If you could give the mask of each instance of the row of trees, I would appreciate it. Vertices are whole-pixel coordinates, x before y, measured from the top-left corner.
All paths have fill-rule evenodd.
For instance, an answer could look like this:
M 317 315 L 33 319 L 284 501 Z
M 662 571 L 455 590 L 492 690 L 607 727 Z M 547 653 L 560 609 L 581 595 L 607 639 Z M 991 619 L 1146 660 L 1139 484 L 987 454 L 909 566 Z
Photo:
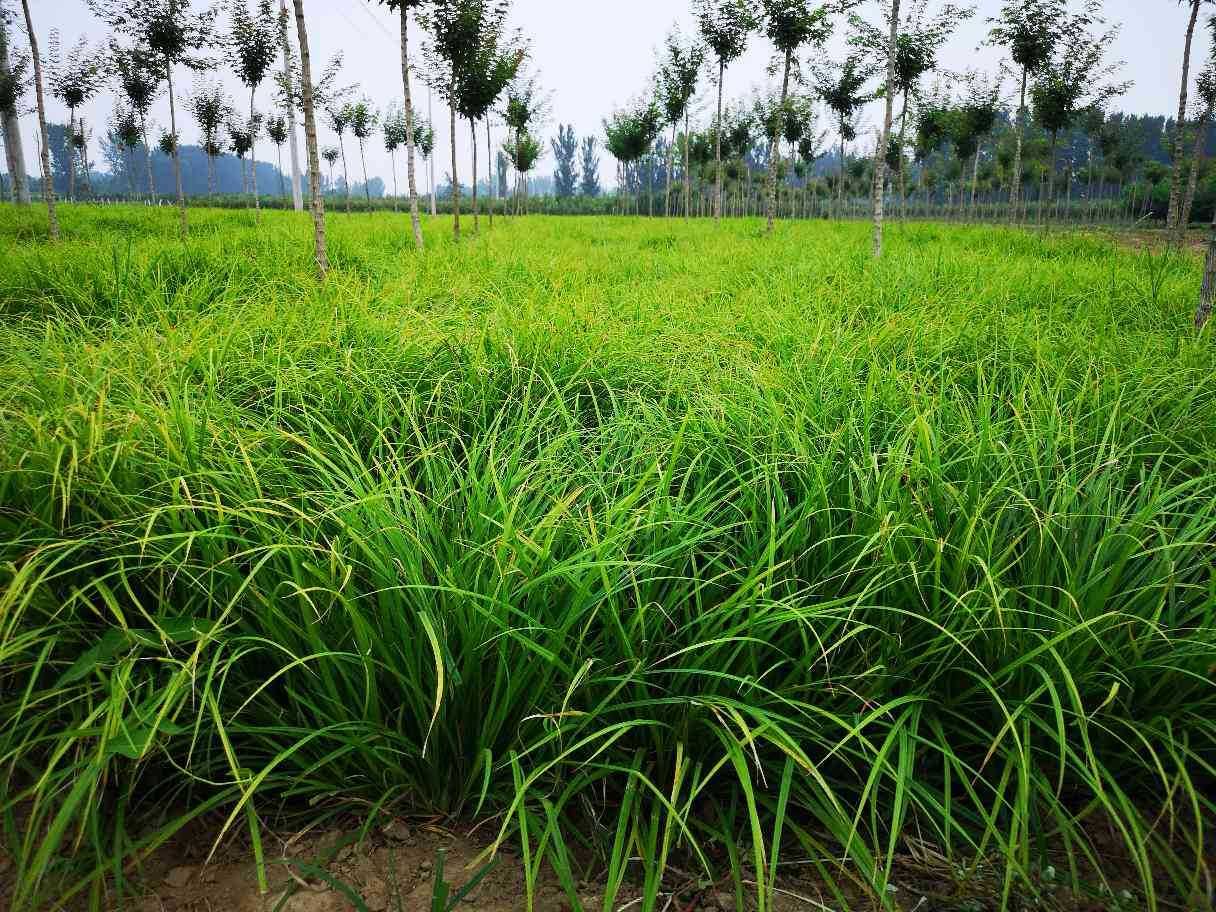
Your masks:
M 280 149 L 294 131 L 297 111 L 304 115 L 318 266 L 326 268 L 320 162 L 341 159 L 347 176 L 346 131 L 358 141 L 366 188 L 365 143 L 380 126 L 395 167 L 397 149 L 405 152 L 409 204 L 415 243 L 421 245 L 415 159 L 432 156 L 435 130 L 415 117 L 411 93 L 410 27 L 422 27 L 422 76 L 448 105 L 454 237 L 460 238 L 461 199 L 456 154 L 458 124 L 466 123 L 473 148 L 471 204 L 475 232 L 479 228 L 478 171 L 479 128 L 484 126 L 487 169 L 493 153 L 489 116 L 496 112 L 508 130 L 500 151 L 518 174 L 517 210 L 527 195 L 527 177 L 543 153 L 536 133 L 546 99 L 525 71 L 529 43 L 508 25 L 510 0 L 380 0 L 400 17 L 402 100 L 381 116 L 368 99 L 337 85 L 337 60 L 312 79 L 303 0 L 293 0 L 299 60 L 289 44 L 287 0 L 225 0 L 221 27 L 217 7 L 197 12 L 188 0 L 84 0 L 113 33 L 103 55 L 82 40 L 66 50 L 53 35 L 45 74 L 28 1 L 22 0 L 29 54 L 11 52 L 7 17 L 0 38 L 0 102 L 6 134 L 29 74 L 38 106 L 43 174 L 50 174 L 44 98 L 48 90 L 67 107 L 73 147 L 87 148 L 88 132 L 76 112 L 106 84 L 118 86 L 121 99 L 110 130 L 127 147 L 148 149 L 147 110 L 162 88 L 168 94 L 170 125 L 157 144 L 173 160 L 182 235 L 189 230 L 181 178 L 175 71 L 212 71 L 219 53 L 250 92 L 239 113 L 214 84 L 197 86 L 187 106 L 198 120 L 209 158 L 228 147 L 253 159 L 262 129 Z M 732 152 L 764 160 L 764 210 L 769 232 L 775 219 L 781 174 L 811 168 L 825 151 L 817 113 L 826 112 L 839 143 L 837 193 L 845 192 L 846 144 L 856 141 L 862 108 L 878 99 L 883 111 L 870 159 L 875 255 L 881 256 L 886 201 L 893 189 L 906 200 L 909 171 L 951 151 L 961 170 L 969 165 L 974 199 L 985 147 L 1004 118 L 1001 74 L 942 74 L 937 56 L 946 39 L 975 9 L 947 2 L 932 16 L 926 0 L 885 0 L 880 21 L 871 24 L 856 13 L 860 0 L 693 0 L 696 35 L 668 34 L 649 92 L 604 120 L 604 146 L 617 162 L 619 186 L 637 184 L 638 163 L 651 155 L 667 129 L 663 212 L 672 214 L 674 156 L 682 157 L 682 212 L 691 213 L 692 160 L 697 139 L 691 124 L 692 100 L 714 70 L 717 99 L 712 125 L 715 220 L 723 216 L 724 160 Z M 1013 219 L 1024 215 L 1026 137 L 1032 125 L 1049 136 L 1048 160 L 1038 198 L 1052 199 L 1058 175 L 1058 141 L 1082 121 L 1093 123 L 1101 146 L 1108 104 L 1126 89 L 1108 55 L 1118 29 L 1105 23 L 1100 0 L 1007 0 L 989 23 L 988 43 L 1006 54 L 1002 69 L 1015 75 L 1008 209 Z M 1190 108 L 1191 49 L 1202 0 L 1190 0 L 1178 114 L 1174 120 L 1167 222 L 1175 229 L 1186 224 L 1208 125 L 1216 108 L 1216 67 L 1206 66 L 1197 82 L 1198 112 Z M 771 45 L 776 85 L 744 106 L 723 104 L 727 70 L 758 35 Z M 575 192 L 574 137 L 566 127 L 553 142 L 558 193 Z M 256 96 L 278 62 L 276 113 L 266 118 L 256 110 Z M 826 57 L 826 41 L 842 26 L 849 32 L 848 54 L 836 62 Z M 337 156 L 317 146 L 318 111 L 338 137 Z M 595 146 L 583 148 L 584 192 L 590 196 Z M 52 182 L 43 180 L 52 235 L 57 235 Z M 250 170 L 251 199 L 258 209 L 257 170 Z M 73 155 L 67 195 L 76 193 Z M 1192 134 L 1189 179 L 1184 166 Z

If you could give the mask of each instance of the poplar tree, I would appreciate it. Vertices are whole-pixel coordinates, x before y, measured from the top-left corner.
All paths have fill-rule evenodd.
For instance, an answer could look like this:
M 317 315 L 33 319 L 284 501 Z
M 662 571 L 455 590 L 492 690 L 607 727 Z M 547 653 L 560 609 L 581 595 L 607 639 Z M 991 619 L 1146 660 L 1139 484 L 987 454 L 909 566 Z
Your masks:
M 743 54 L 750 36 L 757 26 L 757 15 L 751 0 L 695 0 L 694 10 L 702 37 L 718 61 L 717 104 L 714 133 L 715 186 L 713 207 L 715 223 L 720 221 L 722 209 L 722 111 L 725 71 L 727 66 Z
M 249 123 L 254 124 L 256 91 L 270 72 L 278 55 L 281 43 L 278 16 L 270 0 L 257 0 L 251 13 L 246 0 L 228 0 L 227 5 L 230 27 L 224 42 L 233 56 L 234 66 L 237 77 L 249 89 Z M 260 220 L 260 203 L 256 174 L 256 131 L 252 131 L 250 136 L 252 143 L 249 151 L 253 165 L 251 183 L 256 220 Z
M 61 43 L 61 35 L 56 31 L 51 31 L 49 42 L 50 59 L 47 74 L 47 81 L 51 94 L 68 108 L 69 116 L 68 130 L 70 142 L 74 142 L 77 131 L 76 112 L 100 90 L 103 72 L 101 52 L 90 44 L 87 36 L 81 36 L 71 48 L 65 51 Z M 74 201 L 76 197 L 76 170 L 75 155 L 68 154 L 68 179 L 67 200 Z
M 699 42 L 684 42 L 678 29 L 673 29 L 667 36 L 660 63 L 658 79 L 658 89 L 665 116 L 672 127 L 672 139 L 668 147 L 664 215 L 670 217 L 670 198 L 673 154 L 676 144 L 676 128 L 683 119 L 685 136 L 689 133 L 692 102 L 706 60 L 706 48 Z M 685 219 L 691 216 L 691 181 L 687 143 L 685 143 L 683 169 Z

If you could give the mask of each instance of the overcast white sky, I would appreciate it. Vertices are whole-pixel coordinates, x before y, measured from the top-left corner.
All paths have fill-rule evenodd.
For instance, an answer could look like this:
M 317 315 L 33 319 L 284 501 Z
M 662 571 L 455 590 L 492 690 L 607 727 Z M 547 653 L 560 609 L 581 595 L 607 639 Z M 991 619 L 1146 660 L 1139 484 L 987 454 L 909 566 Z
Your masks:
M 572 123 L 580 136 L 591 131 L 602 136 L 602 119 L 610 110 L 649 88 L 657 48 L 673 22 L 692 30 L 689 0 L 514 0 L 514 23 L 532 40 L 532 64 L 553 100 L 541 136 L 551 137 L 558 123 Z M 356 83 L 382 107 L 394 101 L 401 90 L 397 22 L 385 7 L 362 0 L 305 0 L 314 68 L 341 49 L 345 55 L 344 82 Z M 1124 25 L 1114 56 L 1127 62 L 1123 74 L 1135 82 L 1120 106 L 1127 111 L 1163 113 L 1177 109 L 1178 69 L 1185 26 L 1185 7 L 1174 0 L 1107 0 L 1103 5 L 1110 20 Z M 956 33 L 942 55 L 943 66 L 952 69 L 978 68 L 995 73 L 1001 60 L 996 49 L 980 47 L 987 28 L 984 20 L 998 11 L 1001 0 L 977 0 L 978 14 Z M 83 33 L 100 41 L 106 33 L 81 0 L 32 0 L 34 23 L 44 47 L 51 28 L 61 30 L 66 45 Z M 765 83 L 770 50 L 763 38 L 755 37 L 746 55 L 727 71 L 726 97 L 742 96 Z M 433 102 L 438 135 L 436 181 L 450 168 L 445 110 L 437 99 Z M 368 169 L 391 185 L 388 156 L 379 141 L 368 148 Z M 100 134 L 112 108 L 112 94 L 105 94 L 89 104 L 86 116 Z M 467 180 L 469 164 L 467 126 L 459 131 L 457 144 L 462 178 Z M 36 173 L 33 117 L 24 118 L 26 153 L 32 173 Z M 179 109 L 179 126 L 185 142 L 196 142 L 197 129 Z M 704 122 L 712 108 L 710 84 L 706 79 L 700 111 Z M 168 104 L 163 99 L 152 111 L 157 123 L 168 127 Z M 827 51 L 838 59 L 843 50 L 843 22 Z M 174 83 L 181 95 L 189 92 L 192 75 L 182 70 Z M 420 81 L 415 83 L 415 100 L 425 115 L 428 93 Z M 1198 30 L 1196 56 L 1206 52 L 1208 41 L 1206 30 Z M 52 100 L 48 116 L 66 121 L 66 111 Z M 550 153 L 539 164 L 537 174 L 549 174 L 553 164 Z M 265 139 L 259 147 L 259 160 L 274 161 Z M 876 21 L 877 1 L 868 0 L 864 12 Z M 613 170 L 606 159 L 600 168 L 606 180 Z M 264 109 L 271 93 L 266 88 L 259 106 Z M 229 79 L 234 95 L 239 84 Z M 322 144 L 333 139 L 322 132 Z

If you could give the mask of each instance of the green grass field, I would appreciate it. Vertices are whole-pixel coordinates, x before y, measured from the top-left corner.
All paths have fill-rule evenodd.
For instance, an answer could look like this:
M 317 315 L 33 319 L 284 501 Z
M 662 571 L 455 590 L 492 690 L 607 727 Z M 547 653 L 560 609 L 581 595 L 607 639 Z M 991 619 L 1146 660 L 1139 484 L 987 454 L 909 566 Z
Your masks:
M 331 216 L 331 276 L 317 283 L 306 216 L 193 211 L 190 243 L 178 243 L 171 209 L 64 207 L 65 243 L 43 242 L 39 214 L 0 208 L 0 752 L 7 788 L 2 809 L 16 904 L 117 895 L 129 862 L 199 814 L 259 849 L 263 830 L 316 815 L 433 812 L 487 825 L 532 873 L 605 884 L 605 909 L 623 879 L 639 884 L 648 911 L 673 867 L 724 884 L 764 911 L 784 870 L 813 870 L 837 907 L 913 909 L 894 872 L 927 854 L 942 861 L 940 909 L 1032 908 L 1097 896 L 1109 909 L 1207 908 L 1216 801 L 1216 343 L 1190 325 L 1202 265 L 1193 256 L 1136 253 L 1098 236 L 914 224 L 889 227 L 885 260 L 870 260 L 868 225 L 803 221 L 763 238 L 759 223 L 577 218 L 503 219 L 456 247 L 443 220 L 427 223 L 428 251 L 413 252 L 406 216 Z

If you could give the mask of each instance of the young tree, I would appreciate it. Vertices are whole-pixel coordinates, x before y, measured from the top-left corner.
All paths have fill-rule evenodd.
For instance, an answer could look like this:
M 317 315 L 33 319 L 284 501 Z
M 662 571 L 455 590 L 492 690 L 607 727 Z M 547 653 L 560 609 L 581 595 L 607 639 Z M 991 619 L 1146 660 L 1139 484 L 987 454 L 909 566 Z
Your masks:
M 460 188 L 457 165 L 456 120 L 462 103 L 460 80 L 466 76 L 472 59 L 478 50 L 481 34 L 483 0 L 432 0 L 429 16 L 429 29 L 432 39 L 426 48 L 432 85 L 448 103 L 450 120 L 451 176 L 453 215 L 453 236 L 457 242 L 460 238 Z
M 156 198 L 152 165 L 152 154 L 147 131 L 147 115 L 159 89 L 159 80 L 152 70 L 150 54 L 147 50 L 137 46 L 125 47 L 113 41 L 110 45 L 109 62 L 128 104 L 138 116 L 145 154 L 145 168 L 150 200 Z M 226 112 L 215 127 L 227 116 Z
M 344 136 L 350 126 L 351 106 L 347 103 L 334 98 L 327 107 L 326 112 L 330 129 L 337 135 L 342 162 L 345 191 L 345 207 L 348 214 L 352 211 L 351 191 L 348 166 L 344 146 Z
M 1042 75 L 1051 60 L 1061 36 L 1062 25 L 1067 17 L 1067 0 L 1006 0 L 998 16 L 990 19 L 989 43 L 1005 48 L 1021 75 L 1019 101 L 1015 125 L 1015 148 L 1010 195 L 1010 215 L 1014 220 L 1018 217 L 1022 178 L 1022 160 L 1027 108 L 1027 94 L 1029 81 Z
M 717 98 L 717 111 L 715 119 L 714 157 L 715 163 L 714 222 L 720 221 L 722 208 L 722 184 L 721 127 L 725 68 L 745 52 L 749 36 L 757 27 L 756 13 L 751 0 L 696 0 L 695 12 L 701 34 L 706 44 L 712 51 L 718 63 Z
M 277 157 L 277 165 L 280 187 L 280 196 L 286 199 L 287 195 L 282 162 L 282 148 L 287 143 L 289 136 L 289 129 L 286 119 L 281 115 L 270 115 L 266 122 L 267 136 L 276 147 Z
M 408 127 L 404 113 L 397 109 L 390 107 L 383 118 L 382 131 L 385 149 L 390 154 L 392 177 L 394 212 L 398 212 L 398 193 L 397 174 L 395 156 L 397 150 L 405 143 Z
M 791 74 L 795 54 L 806 45 L 821 47 L 833 31 L 827 5 L 812 6 L 812 0 L 760 0 L 763 30 L 782 59 L 782 77 L 780 105 L 783 109 L 789 96 Z M 767 184 L 766 231 L 772 233 L 775 218 L 777 185 L 775 168 L 778 157 L 779 132 L 769 133 L 769 171 Z M 837 7 L 841 12 L 855 5 L 859 0 L 836 0 Z
M 133 198 L 138 198 L 134 175 L 133 151 L 142 141 L 141 123 L 138 114 L 129 106 L 120 101 L 115 107 L 111 119 L 109 133 L 110 140 L 123 156 L 123 164 L 128 178 L 129 192 Z
M 1188 225 L 1196 193 L 1200 168 L 1206 156 L 1207 140 L 1213 117 L 1216 112 L 1216 47 L 1214 47 L 1213 60 L 1198 76 L 1196 87 L 1197 108 L 1194 127 L 1195 137 L 1191 157 L 1188 180 L 1181 213 L 1177 223 L 1180 230 L 1185 230 Z M 1216 18 L 1212 19 L 1213 32 L 1216 32 Z
M 340 157 L 340 150 L 334 146 L 328 146 L 321 151 L 321 157 L 327 162 L 329 173 L 329 186 L 332 188 L 336 186 L 333 173 L 333 169 Z
M 973 72 L 963 75 L 967 88 L 967 94 L 960 105 L 945 114 L 946 133 L 953 143 L 964 176 L 968 160 L 972 163 L 971 174 L 970 207 L 974 210 L 978 179 L 978 170 L 982 141 L 994 129 L 999 113 L 999 81 L 990 85 L 978 74 Z
M 372 106 L 370 99 L 365 97 L 349 105 L 349 122 L 351 131 L 357 140 L 359 146 L 367 205 L 369 214 L 372 212 L 370 190 L 366 165 L 365 148 L 365 143 L 375 130 L 379 122 L 379 114 Z
M 1169 201 L 1167 213 L 1167 228 L 1177 230 L 1184 229 L 1185 225 L 1180 222 L 1181 210 L 1182 176 L 1183 172 L 1186 116 L 1187 112 L 1191 57 L 1194 33 L 1201 5 L 1205 0 L 1178 0 L 1187 3 L 1189 10 L 1188 21 L 1185 35 L 1178 109 L 1174 127 L 1171 151 L 1172 166 Z
M 517 36 L 506 36 L 504 27 L 509 4 L 492 0 L 465 0 L 470 16 L 478 21 L 476 43 L 467 56 L 463 71 L 457 83 L 457 107 L 461 115 L 469 121 L 472 156 L 472 206 L 475 233 L 479 230 L 478 185 L 478 159 L 476 122 L 487 118 L 487 144 L 489 140 L 488 114 L 501 95 L 516 78 L 527 51 Z
M 421 228 L 416 188 L 415 149 L 417 142 L 416 120 L 411 94 L 408 31 L 410 9 L 420 10 L 426 0 L 378 0 L 390 9 L 398 13 L 400 24 L 400 58 L 404 97 L 405 140 L 407 164 L 407 183 L 411 222 L 416 247 L 421 250 L 424 244 Z
M 74 137 L 76 133 L 76 113 L 100 88 L 102 75 L 101 56 L 97 50 L 91 46 L 86 36 L 81 36 L 66 53 L 62 47 L 59 33 L 52 30 L 49 42 L 50 60 L 47 72 L 47 80 L 50 94 L 66 106 L 69 112 L 69 135 Z M 69 154 L 67 199 L 74 202 L 76 195 L 76 170 L 74 156 Z
M 649 152 L 663 127 L 662 113 L 653 101 L 643 101 L 625 109 L 614 112 L 611 118 L 604 121 L 607 149 L 618 161 L 622 178 L 619 184 L 620 192 L 627 186 L 630 166 L 639 161 Z
M 279 22 L 280 46 L 283 59 L 283 69 L 280 75 L 282 85 L 288 87 L 288 100 L 285 105 L 288 139 L 290 146 L 290 158 L 292 169 L 292 194 L 294 210 L 298 212 L 303 211 L 303 201 L 295 116 L 296 107 L 290 100 L 290 88 L 295 82 L 293 71 L 294 60 L 288 35 L 288 14 L 285 0 L 279 0 Z
M 676 130 L 680 120 L 684 121 L 685 135 L 689 133 L 692 101 L 705 63 L 706 53 L 704 45 L 696 42 L 683 43 L 679 29 L 673 29 L 667 36 L 659 68 L 658 89 L 664 113 L 672 128 L 672 140 L 668 147 L 664 216 L 670 216 L 670 199 L 672 168 L 672 157 L 676 144 Z M 688 144 L 684 143 L 683 169 L 684 189 L 684 210 L 686 219 L 691 216 L 691 180 L 688 156 Z
M 913 0 L 897 34 L 895 54 L 894 93 L 901 98 L 901 111 L 899 117 L 899 132 L 896 144 L 899 151 L 898 168 L 901 200 L 905 195 L 905 169 L 902 165 L 904 151 L 907 145 L 907 118 L 912 97 L 918 95 L 923 77 L 937 70 L 939 51 L 956 27 L 974 15 L 975 7 L 946 3 L 933 18 L 927 16 L 929 0 Z M 890 29 L 875 26 L 855 15 L 850 20 L 853 32 L 849 43 L 880 59 L 886 57 Z
M 242 193 L 246 193 L 252 184 L 247 175 L 245 156 L 250 153 L 254 146 L 255 138 L 261 127 L 261 115 L 256 113 L 246 122 L 234 121 L 227 123 L 227 128 L 231 149 L 240 162 L 242 178 Z M 166 150 L 162 136 L 162 150 L 167 154 L 171 154 L 171 150 Z M 256 169 L 256 161 L 252 166 Z
M 314 222 L 314 236 L 315 258 L 319 274 L 323 279 L 328 269 L 328 263 L 323 199 L 320 187 L 320 169 L 316 127 L 314 96 L 315 87 L 312 78 L 309 45 L 304 14 L 304 0 L 293 0 L 301 62 L 301 100 L 305 121 L 307 153 L 309 158 L 311 206 Z
M 581 144 L 581 177 L 579 187 L 579 192 L 581 196 L 592 198 L 598 197 L 602 191 L 599 180 L 599 169 L 600 161 L 597 153 L 598 139 L 593 136 L 585 136 Z
M 208 196 L 213 196 L 215 188 L 215 160 L 223 151 L 219 139 L 220 128 L 235 114 L 235 110 L 221 86 L 215 82 L 200 81 L 196 81 L 193 96 L 186 101 L 187 109 L 195 118 L 203 137 L 203 147 L 208 159 Z
M 33 62 L 34 80 L 41 147 L 43 195 L 47 205 L 49 234 L 52 241 L 59 241 L 60 233 L 56 210 L 50 156 L 50 147 L 46 122 L 44 84 L 41 61 L 29 3 L 29 0 L 22 0 L 22 4 L 30 53 Z
M 576 160 L 578 149 L 578 142 L 572 125 L 564 126 L 558 124 L 558 136 L 550 141 L 556 165 L 553 177 L 555 196 L 560 199 L 567 199 L 573 197 L 577 188 L 578 176 Z
M 12 48 L 9 40 L 10 13 L 0 0 L 0 131 L 3 135 L 11 186 L 12 201 L 18 205 L 29 206 L 30 198 L 19 115 L 21 100 L 29 88 L 28 71 L 30 64 L 29 56 Z
M 545 103 L 534 78 L 525 78 L 518 77 L 508 90 L 503 117 L 508 130 L 508 136 L 502 149 L 513 164 L 521 156 L 526 160 L 529 151 L 524 139 L 533 135 L 533 128 L 542 116 Z M 516 196 L 518 209 L 519 192 L 517 188 Z M 516 167 L 517 175 L 524 173 Z
M 881 91 L 884 97 L 884 111 L 882 125 L 877 146 L 875 151 L 872 198 L 873 208 L 873 235 L 872 248 L 875 259 L 881 257 L 883 248 L 885 186 L 885 173 L 893 115 L 893 105 L 896 92 L 896 72 L 898 45 L 900 0 L 891 0 L 888 18 L 889 32 L 883 56 L 886 62 L 886 77 Z
M 435 134 L 433 127 L 428 119 L 420 119 L 415 121 L 413 131 L 416 151 L 426 163 L 430 166 L 434 152 Z M 433 190 L 430 195 L 432 210 L 435 205 Z
M 541 142 L 526 132 L 515 134 L 512 140 L 508 141 L 503 148 L 508 160 L 519 176 L 522 195 L 517 197 L 517 213 L 527 214 L 528 182 L 528 175 L 540 159 L 542 152 Z
M 837 190 L 839 198 L 843 201 L 846 172 L 845 146 L 856 139 L 856 118 L 859 111 L 872 97 L 863 91 L 869 76 L 858 53 L 852 53 L 840 64 L 836 65 L 829 61 L 812 66 L 816 90 L 827 107 L 835 116 L 839 139 L 840 171 Z
M 170 130 L 177 138 L 176 111 L 173 77 L 174 67 L 181 65 L 197 71 L 208 68 L 210 63 L 202 54 L 211 44 L 215 9 L 194 13 L 191 8 L 191 0 L 86 0 L 92 11 L 108 25 L 148 51 L 160 64 L 159 76 L 167 82 L 170 111 Z M 187 207 L 182 184 L 180 155 L 176 141 L 172 157 L 182 237 L 188 233 Z
M 231 26 L 224 42 L 232 54 L 237 78 L 249 89 L 249 117 L 251 125 L 255 117 L 255 97 L 257 89 L 269 74 L 279 52 L 280 41 L 278 17 L 270 0 L 257 0 L 251 13 L 246 0 L 227 0 L 227 10 Z M 250 153 L 252 164 L 251 192 L 253 196 L 256 220 L 260 220 L 260 198 L 258 193 L 256 173 L 256 132 L 252 132 Z
M 1106 81 L 1122 66 L 1121 62 L 1107 62 L 1106 54 L 1120 32 L 1118 26 L 1096 33 L 1090 33 L 1091 26 L 1103 24 L 1092 4 L 1083 13 L 1069 16 L 1063 23 L 1053 56 L 1032 87 L 1031 98 L 1035 119 L 1050 136 L 1050 156 L 1048 162 L 1048 200 L 1054 197 L 1057 146 L 1060 133 L 1070 128 L 1085 109 L 1091 106 L 1104 107 L 1108 100 L 1126 91 L 1128 83 L 1114 84 Z

